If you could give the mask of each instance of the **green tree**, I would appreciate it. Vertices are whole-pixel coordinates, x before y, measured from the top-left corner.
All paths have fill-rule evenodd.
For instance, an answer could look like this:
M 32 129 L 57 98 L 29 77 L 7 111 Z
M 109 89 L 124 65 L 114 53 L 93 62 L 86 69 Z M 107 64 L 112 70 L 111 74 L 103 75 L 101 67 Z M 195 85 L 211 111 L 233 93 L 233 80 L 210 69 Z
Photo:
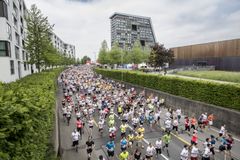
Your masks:
M 132 49 L 129 53 L 129 58 L 131 63 L 135 64 L 139 64 L 139 63 L 143 62 L 144 52 L 142 47 L 140 43 L 140 41 L 135 41 L 135 42 Z
M 117 42 L 114 42 L 113 47 L 112 47 L 110 52 L 109 55 L 109 59 L 110 59 L 109 61 L 111 65 L 115 64 L 119 65 L 123 63 L 124 53 L 120 47 L 119 46 Z
M 27 18 L 27 31 L 26 46 L 26 50 L 28 51 L 30 58 L 29 62 L 31 65 L 36 64 L 36 66 L 38 70 L 38 72 L 40 72 L 41 66 L 44 65 L 44 57 L 45 59 L 44 53 L 46 53 L 46 51 L 50 42 L 50 34 L 52 30 L 52 26 L 49 23 L 47 17 L 44 17 L 40 10 L 38 9 L 36 5 L 32 5 L 28 15 Z
M 101 46 L 98 56 L 98 62 L 101 64 L 109 64 L 110 63 L 109 58 L 109 50 L 106 40 L 104 40 L 101 45 Z
M 85 55 L 81 60 L 81 64 L 85 64 L 89 61 L 91 61 L 91 58 Z
M 165 48 L 163 44 L 160 44 L 156 43 L 152 48 L 149 58 L 149 62 L 150 66 L 151 66 L 155 68 L 159 67 L 163 67 L 165 63 L 167 63 L 172 64 L 174 60 L 174 55 L 172 50 L 168 49 Z

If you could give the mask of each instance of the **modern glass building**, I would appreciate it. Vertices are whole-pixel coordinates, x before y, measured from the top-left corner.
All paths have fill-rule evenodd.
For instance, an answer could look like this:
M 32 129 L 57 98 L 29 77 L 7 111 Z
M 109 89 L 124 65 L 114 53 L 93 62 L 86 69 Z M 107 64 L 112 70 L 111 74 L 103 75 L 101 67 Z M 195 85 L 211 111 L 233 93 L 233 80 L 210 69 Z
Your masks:
M 148 17 L 138 16 L 127 14 L 119 13 L 115 13 L 110 17 L 111 23 L 111 44 L 113 47 L 114 42 L 117 42 L 122 49 L 127 50 L 131 50 L 135 41 L 138 39 L 143 47 L 148 47 L 152 45 L 156 42 L 155 35 L 153 30 L 151 18 Z

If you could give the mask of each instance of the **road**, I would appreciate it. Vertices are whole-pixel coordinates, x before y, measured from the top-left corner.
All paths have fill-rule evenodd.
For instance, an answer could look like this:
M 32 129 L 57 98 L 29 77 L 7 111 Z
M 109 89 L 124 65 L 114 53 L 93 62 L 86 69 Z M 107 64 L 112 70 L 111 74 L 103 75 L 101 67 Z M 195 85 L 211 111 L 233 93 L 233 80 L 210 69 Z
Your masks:
M 75 127 L 76 118 L 74 114 L 72 116 L 69 127 L 67 123 L 63 121 L 61 110 L 61 101 L 63 96 L 61 91 L 58 95 L 59 115 L 60 140 L 60 144 L 61 160 L 87 160 L 86 146 L 85 144 L 88 138 L 89 130 L 87 124 L 85 127 L 85 132 L 82 138 L 79 143 L 79 149 L 77 153 L 71 146 L 72 145 L 71 134 Z M 103 155 L 107 159 L 107 153 L 105 147 L 106 144 L 109 139 L 108 134 L 108 127 L 106 126 L 104 130 L 102 137 L 98 131 L 98 122 L 99 118 L 98 111 L 96 111 L 93 116 L 94 120 L 94 126 L 92 136 L 95 143 L 95 147 L 92 156 L 92 160 L 97 160 L 99 155 Z M 154 159 L 159 160 L 159 159 L 164 160 L 176 160 L 180 159 L 180 153 L 182 149 L 184 144 L 189 144 L 191 137 L 186 133 L 178 135 L 172 133 L 172 138 L 171 142 L 169 146 L 169 152 L 170 156 L 167 156 L 166 150 L 163 151 L 162 155 L 158 157 L 154 157 Z M 145 154 L 145 150 L 149 142 L 155 144 L 156 139 L 164 135 L 163 126 L 163 120 L 161 120 L 161 126 L 155 126 L 152 131 L 149 126 L 145 122 L 144 126 L 145 130 L 144 138 L 144 149 L 140 149 L 143 156 Z M 217 132 L 213 130 L 208 130 L 203 133 L 199 133 L 199 142 L 198 146 L 201 151 L 203 147 L 202 144 L 206 137 L 210 136 L 210 134 L 217 135 Z M 120 153 L 120 131 L 118 131 L 115 141 L 116 146 L 114 159 L 118 160 L 118 156 Z M 240 144 L 238 140 L 235 140 L 235 144 L 233 148 L 233 155 L 235 160 L 240 159 L 240 154 L 238 150 L 240 148 Z M 223 160 L 228 159 L 223 153 L 217 153 L 215 159 L 219 160 Z M 115 113 L 115 123 L 118 128 L 121 124 L 121 118 Z M 166 109 L 162 108 L 161 118 L 165 115 Z M 131 128 L 131 125 L 129 124 L 128 132 Z M 181 122 L 183 125 L 183 118 Z M 129 152 L 133 152 L 132 151 L 128 149 Z M 135 144 L 133 149 L 135 149 Z M 116 110 L 113 111 L 116 113 Z

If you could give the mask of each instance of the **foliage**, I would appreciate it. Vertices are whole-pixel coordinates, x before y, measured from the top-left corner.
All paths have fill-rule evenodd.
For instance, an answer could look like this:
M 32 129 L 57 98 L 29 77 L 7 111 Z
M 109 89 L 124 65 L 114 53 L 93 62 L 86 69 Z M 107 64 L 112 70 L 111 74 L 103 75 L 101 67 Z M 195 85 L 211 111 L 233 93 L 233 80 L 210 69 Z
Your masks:
M 142 86 L 158 90 L 169 93 L 175 95 L 187 98 L 194 100 L 228 108 L 240 110 L 240 97 L 239 99 L 240 91 L 240 85 L 226 84 L 222 84 L 214 82 L 194 80 L 187 79 L 174 77 L 162 76 L 153 74 L 149 74 L 131 71 L 111 70 L 100 69 L 96 68 L 95 70 L 98 74 L 102 74 L 104 76 L 119 80 L 123 79 L 123 81 Z
M 0 159 L 8 160 L 12 159 L 13 160 L 44 160 L 48 149 L 49 139 L 52 129 L 54 113 L 55 100 L 56 82 L 56 78 L 63 69 L 56 69 L 54 70 L 48 71 L 30 75 L 15 82 L 7 84 L 0 84 L 0 114 L 1 112 L 0 123 L 1 128 L 0 131 Z
M 91 61 L 91 58 L 85 55 L 81 60 L 81 64 L 86 64 L 86 63 Z
M 32 5 L 27 18 L 27 31 L 26 46 L 25 48 L 28 52 L 30 58 L 28 63 L 32 65 L 35 63 L 39 73 L 43 65 L 46 69 L 46 67 L 61 65 L 66 65 L 73 64 L 75 63 L 75 59 L 66 55 L 59 53 L 56 49 L 51 42 L 50 37 L 52 34 L 52 27 L 49 23 L 47 17 L 44 17 L 40 10 L 38 9 L 36 5 Z
M 129 63 L 137 64 L 148 61 L 149 54 L 150 52 L 149 48 L 142 49 L 140 42 L 138 41 L 135 42 L 133 47 L 131 51 L 122 50 L 119 46 L 117 42 L 114 43 L 113 46 L 109 52 L 109 49 L 108 49 L 106 40 L 104 40 L 101 45 L 101 47 L 98 56 L 98 62 L 101 64 L 108 64 L 112 65 L 115 64 L 119 65 L 122 64 L 131 64 Z
M 167 63 L 172 64 L 174 59 L 173 60 L 174 55 L 172 50 L 168 49 L 165 48 L 163 44 L 160 44 L 156 43 L 152 48 L 149 58 L 149 62 L 150 66 L 157 68 L 158 67 L 163 67 L 165 63 Z
M 101 64 L 109 64 L 110 60 L 109 62 L 110 58 L 109 60 L 109 54 L 108 56 L 109 51 L 108 46 L 106 40 L 104 40 L 101 45 L 101 46 L 98 57 L 98 62 Z
M 182 72 L 177 72 L 178 75 L 188 76 L 193 77 L 209 79 L 216 80 L 232 82 L 240 83 L 240 74 L 239 72 L 235 72 L 219 71 L 180 71 Z
M 143 59 L 144 52 L 142 47 L 140 43 L 140 41 L 135 41 L 134 45 L 132 49 L 129 53 L 129 59 L 131 63 L 136 64 L 142 63 Z
M 27 29 L 26 48 L 30 56 L 29 64 L 36 64 L 36 66 L 39 72 L 40 72 L 41 67 L 43 64 L 44 58 L 44 54 L 48 48 L 48 44 L 50 43 L 50 38 L 49 36 L 52 30 L 52 26 L 49 23 L 47 17 L 44 17 L 40 10 L 35 6 L 37 5 L 32 5 L 28 15 L 27 18 Z
M 116 64 L 118 65 L 123 64 L 123 55 L 124 53 L 120 47 L 119 47 L 117 42 L 116 41 L 113 45 L 113 46 L 110 52 L 109 53 L 110 64 Z

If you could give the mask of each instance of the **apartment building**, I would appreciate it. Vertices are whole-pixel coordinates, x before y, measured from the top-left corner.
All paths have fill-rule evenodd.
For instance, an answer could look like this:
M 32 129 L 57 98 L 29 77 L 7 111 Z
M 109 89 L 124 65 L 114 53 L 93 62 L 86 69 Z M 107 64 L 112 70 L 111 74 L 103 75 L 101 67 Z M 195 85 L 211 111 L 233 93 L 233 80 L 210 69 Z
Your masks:
M 149 46 L 147 47 L 154 45 L 156 41 L 155 36 L 152 25 L 152 22 L 150 17 L 146 17 L 133 15 L 122 13 L 115 13 L 110 17 L 111 23 L 111 45 L 113 45 L 116 41 L 122 49 L 127 50 L 131 50 L 136 40 L 139 40 L 142 46 L 144 47 Z
M 28 59 L 28 55 L 24 49 L 26 34 L 26 23 L 25 18 L 27 14 L 27 9 L 24 0 L 0 0 L 0 81 L 5 82 L 9 82 L 14 81 L 29 74 L 31 74 L 31 70 L 30 65 L 27 64 Z
M 53 45 L 57 50 L 60 53 L 66 55 L 70 57 L 75 58 L 75 46 L 70 44 L 65 43 L 63 40 L 54 33 L 52 33 L 51 36 L 51 40 Z

